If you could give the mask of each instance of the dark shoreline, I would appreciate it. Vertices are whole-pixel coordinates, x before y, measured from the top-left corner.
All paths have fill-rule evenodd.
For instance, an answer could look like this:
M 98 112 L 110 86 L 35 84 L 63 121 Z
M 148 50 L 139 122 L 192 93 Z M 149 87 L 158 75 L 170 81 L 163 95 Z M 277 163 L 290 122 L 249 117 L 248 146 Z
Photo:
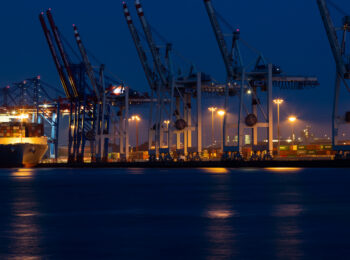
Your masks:
M 308 160 L 306 161 L 211 161 L 189 162 L 156 162 L 152 163 L 146 162 L 129 162 L 107 163 L 90 163 L 78 164 L 56 163 L 51 163 L 39 164 L 34 168 L 177 168 L 204 168 L 208 167 L 219 168 L 259 168 L 280 167 L 315 168 L 350 168 L 350 160 Z

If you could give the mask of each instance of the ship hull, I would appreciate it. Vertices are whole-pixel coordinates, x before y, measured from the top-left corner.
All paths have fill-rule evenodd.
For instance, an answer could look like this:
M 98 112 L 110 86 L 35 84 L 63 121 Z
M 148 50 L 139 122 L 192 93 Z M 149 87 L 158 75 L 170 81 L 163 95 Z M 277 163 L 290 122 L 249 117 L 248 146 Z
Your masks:
M 18 143 L 16 144 L 0 145 L 0 167 L 14 167 L 19 166 L 32 167 L 38 164 L 48 149 L 48 145 L 42 144 Z

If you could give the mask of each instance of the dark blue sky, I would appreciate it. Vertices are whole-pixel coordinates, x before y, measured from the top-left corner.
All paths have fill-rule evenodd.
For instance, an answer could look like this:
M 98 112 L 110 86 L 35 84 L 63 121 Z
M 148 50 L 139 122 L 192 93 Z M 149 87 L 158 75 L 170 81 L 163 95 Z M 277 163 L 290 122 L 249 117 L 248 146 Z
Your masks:
M 149 90 L 122 12 L 121 1 L 112 0 L 98 1 L 49 1 L 38 0 L 34 1 L 7 1 L 2 4 L 0 14 L 1 34 L 2 38 L 0 51 L 1 63 L 0 86 L 40 74 L 45 81 L 59 86 L 58 77 L 37 17 L 41 11 L 51 7 L 59 28 L 75 46 L 73 35 L 72 24 L 77 24 L 86 47 L 107 65 L 108 69 L 125 81 L 133 88 L 144 91 Z M 242 32 L 242 38 L 261 51 L 269 62 L 280 65 L 284 71 L 294 74 L 318 75 L 321 86 L 316 89 L 301 91 L 283 91 L 276 94 L 285 98 L 288 103 L 283 107 L 285 115 L 294 113 L 307 122 L 312 121 L 318 124 L 327 124 L 330 119 L 332 107 L 334 72 L 335 68 L 334 63 L 315 0 L 270 0 L 266 1 L 256 0 L 212 0 L 216 8 L 233 26 L 239 26 Z M 225 81 L 225 69 L 202 0 L 153 1 L 144 0 L 143 4 L 145 13 L 150 23 L 170 41 L 174 44 L 175 48 L 196 64 L 198 69 L 209 73 L 221 81 Z M 336 0 L 337 4 L 350 11 L 349 0 Z M 133 1 L 128 1 L 134 20 L 138 23 Z

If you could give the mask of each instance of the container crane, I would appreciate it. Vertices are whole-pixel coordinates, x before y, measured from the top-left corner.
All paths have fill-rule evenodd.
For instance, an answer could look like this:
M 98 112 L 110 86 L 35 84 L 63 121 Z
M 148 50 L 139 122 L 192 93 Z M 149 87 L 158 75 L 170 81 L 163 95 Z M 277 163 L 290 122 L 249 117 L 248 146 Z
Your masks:
M 85 75 L 88 74 L 84 65 L 84 63 L 75 64 L 71 63 L 69 58 L 65 50 L 57 27 L 50 9 L 45 12 L 50 25 L 55 43 L 52 39 L 51 34 L 46 24 L 44 17 L 44 13 L 39 14 L 39 18 L 45 35 L 60 78 L 61 82 L 66 94 L 66 96 L 70 103 L 69 114 L 68 143 L 68 163 L 83 162 L 84 158 L 86 141 L 90 142 L 91 146 L 95 146 L 95 142 L 96 112 L 94 103 L 96 99 L 96 93 L 90 93 L 85 80 Z M 59 57 L 56 51 L 56 47 L 59 51 Z M 96 155 L 92 153 L 92 160 Z
M 336 65 L 336 76 L 334 97 L 332 119 L 332 140 L 333 148 L 337 153 L 337 158 L 342 158 L 346 156 L 350 157 L 350 145 L 341 145 L 339 142 L 339 129 L 341 125 L 348 124 L 350 123 L 350 112 L 345 112 L 345 115 L 340 115 L 339 108 L 340 108 L 339 101 L 341 95 L 340 93 L 343 85 L 349 93 L 350 91 L 350 57 L 347 53 L 347 42 L 348 34 L 350 31 L 350 16 L 345 14 L 340 8 L 336 8 L 339 10 L 345 15 L 342 22 L 342 26 L 338 30 L 334 25 L 326 0 L 317 0 L 317 3 L 320 13 L 327 35 L 332 52 Z M 341 31 L 341 41 L 338 36 L 337 31 Z
M 178 153 L 188 154 L 188 150 L 192 145 L 192 138 L 191 140 L 192 131 L 198 130 L 197 133 L 198 144 L 197 151 L 201 150 L 201 122 L 198 121 L 196 126 L 192 127 L 191 106 L 191 97 L 194 97 L 194 93 L 189 90 L 185 93 L 184 82 L 179 81 L 179 77 L 175 77 L 173 72 L 172 49 L 172 45 L 166 42 L 165 54 L 163 58 L 153 37 L 151 28 L 147 21 L 140 1 L 136 1 L 135 5 L 148 47 L 150 51 L 154 69 L 151 69 L 146 54 L 144 47 L 140 40 L 139 34 L 132 20 L 127 4 L 123 2 L 124 15 L 133 40 L 150 88 L 152 92 L 149 123 L 149 148 L 150 160 L 172 160 L 171 151 L 173 134 L 176 134 L 176 148 Z M 164 133 L 167 133 L 167 145 L 163 145 Z M 184 148 L 182 152 L 180 148 L 181 137 L 183 137 Z M 170 120 L 169 127 L 164 127 L 164 120 Z M 155 148 L 152 147 L 153 135 L 155 140 Z M 197 84 L 197 79 L 196 77 L 195 90 L 201 82 Z M 200 106 L 200 102 L 197 97 L 197 106 Z M 183 107 L 183 113 L 181 113 L 181 104 Z M 155 109 L 153 103 L 157 103 Z M 155 112 L 155 120 L 152 120 Z M 201 96 L 199 92 L 198 96 Z
M 216 12 L 212 4 L 212 0 L 203 0 L 213 29 L 213 30 L 225 64 L 227 75 L 227 84 L 225 94 L 225 109 L 223 133 L 222 148 L 224 155 L 224 159 L 227 159 L 230 154 L 231 159 L 241 159 L 243 143 L 244 128 L 252 128 L 254 142 L 254 146 L 258 146 L 257 139 L 258 126 L 268 128 L 268 147 L 262 149 L 266 151 L 267 156 L 271 155 L 273 150 L 272 141 L 273 138 L 272 133 L 273 122 L 272 121 L 272 109 L 271 105 L 264 111 L 260 104 L 260 99 L 257 95 L 257 91 L 249 86 L 250 79 L 241 59 L 240 54 L 240 50 L 238 42 L 240 38 L 240 31 L 237 29 L 233 34 L 232 47 L 231 51 L 228 50 L 225 38 L 222 30 L 218 21 Z M 238 115 L 237 132 L 238 134 L 237 145 L 226 145 L 226 138 L 228 130 L 227 113 L 229 110 L 229 97 L 230 95 L 228 89 L 231 84 L 236 84 L 237 86 L 236 91 L 239 92 L 239 102 Z M 252 89 L 252 113 L 247 113 L 245 123 L 242 117 L 244 106 L 244 98 L 245 90 L 249 88 Z M 267 78 L 267 104 L 272 104 L 272 86 L 271 75 L 272 73 L 271 66 L 266 66 L 263 72 L 263 77 Z M 258 119 L 257 106 L 259 106 L 264 117 L 263 121 L 259 126 Z M 239 54 L 238 58 L 234 59 L 234 54 Z M 245 125 L 247 121 L 249 121 L 249 125 Z M 239 83 L 233 81 L 237 79 Z M 259 61 L 263 58 L 259 57 Z M 252 150 L 258 150 L 256 148 Z
M 108 106 L 106 98 L 105 84 L 104 79 L 104 65 L 101 65 L 99 75 L 100 73 L 100 82 L 98 82 L 95 76 L 95 73 L 91 64 L 77 27 L 76 25 L 73 25 L 73 28 L 76 41 L 78 47 L 85 67 L 86 72 L 90 80 L 95 96 L 98 107 L 97 110 L 97 127 L 95 127 L 95 135 L 99 137 L 98 140 L 98 147 L 96 157 L 97 162 L 101 160 L 106 161 L 108 153 L 108 139 L 104 134 L 107 129 L 104 129 L 106 125 L 108 125 L 109 118 L 110 116 Z
M 135 26 L 131 17 L 129 9 L 125 1 L 122 4 L 125 18 L 130 32 L 134 43 L 142 66 L 148 83 L 151 89 L 151 98 L 150 107 L 149 122 L 148 143 L 149 147 L 150 159 L 155 160 L 157 152 L 156 153 L 157 147 L 159 150 L 160 142 L 160 127 L 156 127 L 160 125 L 159 119 L 155 126 L 156 126 L 155 133 L 156 134 L 155 138 L 156 140 L 155 144 L 155 148 L 156 149 L 152 150 L 153 130 L 153 105 L 154 93 L 158 91 L 158 81 L 156 77 L 156 73 L 152 70 L 149 64 L 146 53 L 142 44 L 137 30 Z M 157 100 L 157 104 L 159 104 L 159 100 Z
M 272 92 L 274 86 L 282 88 L 297 89 L 301 89 L 318 85 L 317 77 L 304 77 L 288 76 L 283 74 L 279 66 L 267 63 L 261 53 L 252 48 L 241 39 L 239 29 L 234 30 L 230 25 L 229 27 L 232 36 L 231 49 L 228 49 L 229 44 L 227 43 L 218 19 L 218 15 L 212 4 L 212 0 L 203 0 L 213 30 L 225 65 L 227 76 L 227 83 L 225 89 L 225 109 L 222 146 L 224 154 L 222 159 L 227 159 L 240 160 L 243 147 L 243 138 L 245 129 L 252 130 L 253 142 L 252 149 L 254 153 L 251 159 L 271 159 L 273 150 L 273 127 Z M 253 68 L 247 67 L 244 62 L 241 50 L 241 45 L 245 45 L 257 55 L 255 60 L 246 64 L 254 64 Z M 228 114 L 232 107 L 233 102 L 228 101 L 234 96 L 238 96 L 238 105 L 237 112 L 238 118 L 237 123 L 228 120 Z M 258 145 L 258 128 L 266 129 L 267 145 Z M 238 137 L 236 141 L 231 144 L 227 142 L 227 138 L 229 129 L 236 129 Z M 261 157 L 257 156 L 258 152 L 265 155 Z M 250 104 L 246 102 L 249 100 Z
M 50 8 L 46 13 L 54 37 L 53 38 L 46 24 L 44 13 L 39 14 L 39 18 L 60 78 L 63 87 L 69 104 L 64 111 L 69 114 L 68 141 L 68 163 L 80 163 L 84 162 L 85 148 L 87 142 L 90 142 L 91 158 L 91 162 L 100 161 L 107 161 L 108 157 L 111 115 L 114 113 L 113 109 L 117 106 L 120 110 L 118 113 L 120 120 L 120 152 L 128 161 L 129 153 L 128 124 L 128 115 L 129 105 L 136 103 L 133 99 L 129 99 L 129 88 L 122 82 L 106 75 L 105 68 L 103 64 L 99 66 L 99 70 L 95 70 L 90 60 L 86 49 L 83 43 L 79 32 L 77 26 L 73 25 L 74 35 L 81 57 L 75 64 L 65 51 L 61 36 L 52 15 Z M 142 102 L 146 101 L 141 98 Z M 64 43 L 68 44 L 66 40 Z
M 54 22 L 50 8 L 46 13 L 53 33 L 56 44 L 55 45 L 50 32 L 46 23 L 44 16 L 44 12 L 40 12 L 39 19 L 45 36 L 53 59 L 63 87 L 66 95 L 70 102 L 70 112 L 69 119 L 68 138 L 69 142 L 68 147 L 68 162 L 74 162 L 76 158 L 75 144 L 73 150 L 73 143 L 76 141 L 74 128 L 76 124 L 75 119 L 76 113 L 72 111 L 77 108 L 76 99 L 78 95 L 77 91 L 72 85 L 73 79 L 68 80 L 68 78 L 73 76 L 70 70 L 70 76 L 68 72 L 63 69 L 70 68 L 66 55 L 63 48 L 62 42 L 58 33 L 58 30 Z M 61 56 L 59 57 L 56 51 L 56 45 L 59 50 Z M 63 61 L 64 65 L 60 62 Z
M 149 85 L 151 89 L 151 97 L 149 121 L 149 134 L 148 132 L 149 138 L 149 147 L 150 159 L 155 160 L 156 158 L 157 148 L 159 154 L 160 138 L 160 134 L 158 134 L 160 128 L 156 126 L 159 125 L 159 119 L 155 125 L 157 129 L 153 129 L 153 107 L 154 101 L 153 103 L 154 96 L 158 89 L 158 79 L 156 78 L 157 74 L 152 70 L 149 64 L 146 53 L 142 44 L 137 30 L 135 26 L 131 17 L 129 9 L 125 1 L 123 4 L 124 15 L 133 40 L 139 57 L 141 63 Z M 152 143 L 153 139 L 152 134 L 153 130 L 155 130 L 155 150 L 152 149 Z M 158 99 L 157 104 L 158 106 Z
M 170 85 L 168 80 L 172 80 L 165 73 L 170 72 L 162 63 L 159 50 L 155 43 L 150 27 L 144 15 L 143 9 L 139 0 L 135 0 L 135 5 L 140 22 L 146 38 L 147 43 L 151 52 L 152 57 L 156 72 L 158 77 L 156 93 L 157 98 L 156 113 L 156 118 L 154 127 L 155 133 L 155 151 L 150 151 L 153 160 L 161 154 L 162 154 L 162 137 L 163 133 L 162 129 L 163 122 L 165 118 L 162 112 L 168 110 L 169 115 L 171 118 L 172 111 L 165 107 L 165 103 L 164 101 L 166 92 L 168 92 Z M 168 142 L 168 151 L 165 151 L 167 158 L 170 158 L 171 141 L 169 142 L 170 138 L 169 138 Z M 171 54 L 167 52 L 166 55 L 168 58 Z M 170 93 L 175 93 L 172 89 Z M 171 85 L 171 89 L 175 88 Z M 168 136 L 171 137 L 170 132 Z M 170 51 L 168 47 L 167 51 Z M 171 84 L 175 84 L 172 81 Z

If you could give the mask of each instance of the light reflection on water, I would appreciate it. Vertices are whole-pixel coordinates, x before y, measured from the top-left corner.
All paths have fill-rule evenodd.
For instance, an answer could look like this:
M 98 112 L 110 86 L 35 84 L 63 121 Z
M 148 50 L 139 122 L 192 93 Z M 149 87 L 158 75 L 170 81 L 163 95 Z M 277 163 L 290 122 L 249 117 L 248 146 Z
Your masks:
M 208 250 L 208 254 L 206 255 L 206 259 L 230 259 L 237 251 L 235 244 L 236 243 L 235 239 L 236 235 L 235 234 L 232 226 L 224 220 L 212 220 L 212 222 L 208 225 L 206 234 L 208 238 L 209 247 Z
M 273 167 L 269 168 L 266 168 L 264 169 L 270 172 L 287 173 L 292 173 L 299 172 L 303 169 L 302 168 L 298 168 L 286 167 Z
M 202 169 L 205 173 L 218 174 L 226 174 L 230 172 L 227 168 L 201 168 L 201 171 Z
M 280 204 L 276 206 L 274 211 L 272 214 L 273 216 L 280 217 L 297 217 L 301 215 L 303 211 L 303 209 L 301 205 L 295 204 Z
M 237 215 L 233 208 L 231 201 L 231 187 L 227 183 L 229 170 L 222 168 L 213 168 L 211 169 L 204 169 L 207 173 L 224 174 L 221 176 L 213 176 L 214 181 L 220 184 L 213 190 L 207 194 L 207 208 L 205 214 L 208 220 L 206 234 L 208 241 L 208 254 L 206 255 L 206 259 L 230 259 L 238 251 L 235 239 L 237 235 L 233 225 L 233 218 Z M 219 177 L 220 180 L 216 179 Z
M 226 219 L 234 216 L 234 212 L 231 210 L 221 210 L 215 209 L 217 210 L 208 210 L 206 216 L 212 219 Z
M 140 175 L 140 174 L 144 174 L 145 172 L 145 170 L 141 168 L 129 168 L 128 171 L 129 174 Z
M 298 219 L 297 217 L 301 215 L 303 211 L 302 205 L 294 204 L 280 204 L 275 206 L 275 211 L 271 214 L 276 217 L 276 237 L 275 241 L 276 245 L 276 255 L 278 259 L 298 259 L 303 256 L 303 253 L 301 247 L 302 242 L 301 238 L 302 232 L 299 226 Z
M 289 197 L 289 201 L 281 202 L 275 204 L 272 210 L 271 215 L 275 220 L 275 243 L 276 247 L 275 252 L 277 259 L 299 259 L 305 257 L 302 248 L 302 230 L 300 226 L 300 220 L 305 212 L 304 206 L 299 203 L 301 201 L 298 199 L 305 197 L 304 190 L 298 185 L 289 185 L 283 189 L 281 195 Z M 302 169 L 296 168 L 290 168 L 286 171 L 291 172 L 298 172 Z M 296 177 L 296 181 L 297 179 L 300 177 Z
M 40 243 L 39 239 L 40 231 L 40 227 L 36 220 L 36 216 L 40 213 L 36 210 L 38 206 L 34 188 L 32 183 L 33 179 L 34 169 L 19 169 L 11 173 L 11 177 L 20 181 L 21 188 L 13 192 L 11 206 L 11 221 L 9 224 L 9 243 L 10 255 L 7 259 L 18 259 L 29 260 L 40 259 L 44 255 L 40 251 Z
M 12 172 L 11 171 L 11 176 L 18 180 L 22 180 L 31 179 L 33 178 L 33 175 L 35 170 L 30 168 L 21 168 L 16 170 Z

